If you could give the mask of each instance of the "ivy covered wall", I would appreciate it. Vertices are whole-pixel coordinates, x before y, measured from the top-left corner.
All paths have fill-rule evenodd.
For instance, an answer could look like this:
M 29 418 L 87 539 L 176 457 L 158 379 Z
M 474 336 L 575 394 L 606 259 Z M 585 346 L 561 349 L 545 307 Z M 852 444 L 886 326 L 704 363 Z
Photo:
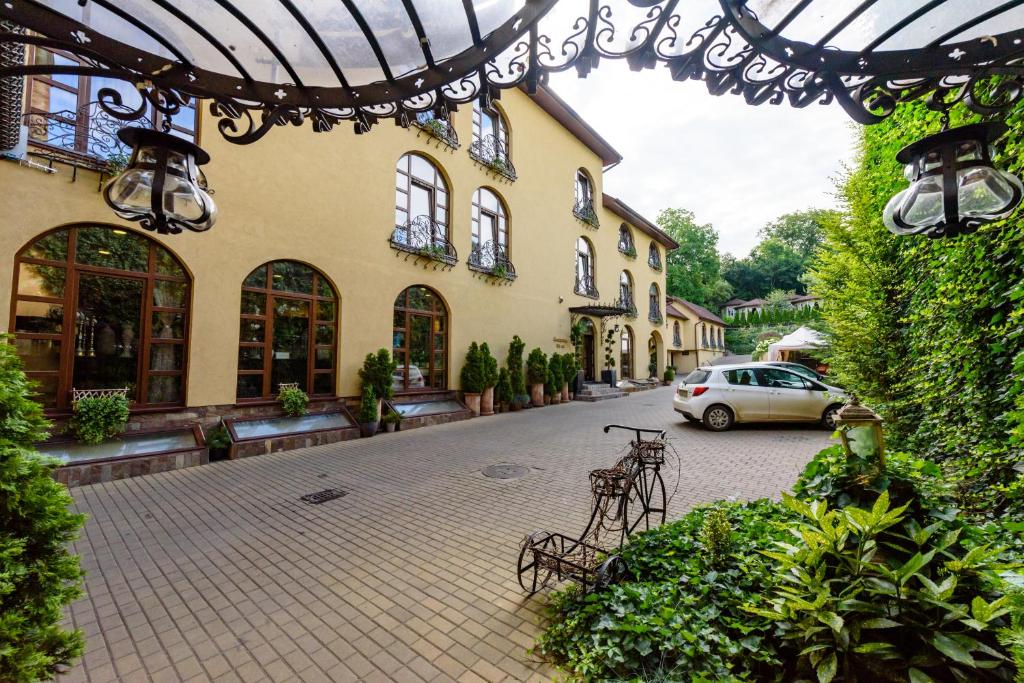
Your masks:
M 890 446 L 947 463 L 951 474 L 959 478 L 966 503 L 997 513 L 1024 503 L 1024 473 L 1018 470 L 1024 462 L 1024 214 L 1018 210 L 1009 220 L 985 226 L 974 235 L 942 240 L 891 235 L 880 220 L 887 199 L 908 185 L 894 156 L 904 145 L 940 129 L 939 115 L 920 106 L 906 106 L 884 123 L 862 129 L 858 161 L 840 188 L 846 211 L 842 224 L 829 229 L 826 245 L 814 269 L 815 291 L 825 302 L 824 316 L 831 338 L 831 370 L 840 382 L 884 414 Z M 1024 111 L 1009 118 L 1011 133 L 997 151 L 997 165 L 1024 177 Z M 954 112 L 952 126 L 972 122 L 963 112 Z

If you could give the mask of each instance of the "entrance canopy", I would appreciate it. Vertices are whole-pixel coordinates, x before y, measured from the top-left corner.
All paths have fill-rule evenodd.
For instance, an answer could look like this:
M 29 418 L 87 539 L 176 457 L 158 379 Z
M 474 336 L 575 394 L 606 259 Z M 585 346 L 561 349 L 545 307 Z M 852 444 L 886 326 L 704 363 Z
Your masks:
M 826 341 L 820 333 L 810 328 L 802 326 L 778 341 L 769 345 L 768 350 L 768 361 L 787 360 L 789 352 L 817 350 L 822 348 L 826 345 Z
M 132 82 L 157 102 L 208 98 L 228 140 L 252 143 L 274 126 L 311 120 L 316 131 L 328 130 L 343 120 L 355 120 L 358 133 L 367 130 L 378 118 L 393 117 L 406 126 L 412 113 L 427 110 L 441 112 L 478 97 L 497 97 L 502 89 L 522 84 L 531 92 L 552 73 L 573 68 L 583 77 L 604 58 L 625 58 L 634 71 L 665 64 L 674 80 L 701 80 L 712 94 L 736 93 L 752 104 L 789 102 L 792 106 L 837 102 L 859 123 L 874 123 L 890 115 L 900 101 L 928 97 L 929 106 L 944 109 L 959 101 L 985 115 L 1005 109 L 1022 97 L 1017 79 L 1024 73 L 1024 5 L 994 0 L 599 0 L 264 0 L 255 4 L 232 0 L 6 0 L 0 4 L 0 20 L 16 27 L 0 34 L 2 44 L 32 44 L 73 54 L 77 61 L 59 60 L 57 64 L 0 63 L 0 77 L 43 73 L 100 76 Z M 110 88 L 99 98 L 109 105 L 121 104 L 118 94 Z M 1011 76 L 1010 84 L 993 89 L 989 76 Z

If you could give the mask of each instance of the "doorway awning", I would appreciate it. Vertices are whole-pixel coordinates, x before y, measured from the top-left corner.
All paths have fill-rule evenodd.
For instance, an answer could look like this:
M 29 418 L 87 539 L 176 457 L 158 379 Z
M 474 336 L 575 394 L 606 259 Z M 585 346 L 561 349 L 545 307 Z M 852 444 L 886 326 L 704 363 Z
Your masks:
M 621 316 L 625 315 L 629 310 L 617 304 L 592 304 L 588 305 L 570 307 L 569 311 L 574 314 L 591 316 L 600 318 Z

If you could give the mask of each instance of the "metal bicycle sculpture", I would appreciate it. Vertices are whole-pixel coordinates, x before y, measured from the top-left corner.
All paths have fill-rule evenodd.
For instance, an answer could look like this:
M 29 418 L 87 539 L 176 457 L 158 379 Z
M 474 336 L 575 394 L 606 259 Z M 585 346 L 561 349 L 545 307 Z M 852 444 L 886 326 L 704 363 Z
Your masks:
M 618 425 L 606 425 L 603 430 L 619 429 L 634 432 L 635 438 L 629 443 L 629 451 L 610 468 L 592 470 L 589 476 L 593 500 L 592 513 L 584 530 L 575 538 L 564 534 L 536 530 L 525 536 L 521 544 L 517 568 L 518 581 L 525 592 L 531 595 L 556 581 L 571 580 L 583 586 L 586 591 L 600 590 L 624 577 L 627 570 L 625 563 L 605 542 L 617 538 L 615 550 L 619 549 L 633 533 L 644 531 L 664 523 L 670 499 L 661 471 L 666 462 L 666 453 L 679 458 L 666 439 L 666 431 Z M 643 434 L 653 434 L 655 438 L 645 439 Z

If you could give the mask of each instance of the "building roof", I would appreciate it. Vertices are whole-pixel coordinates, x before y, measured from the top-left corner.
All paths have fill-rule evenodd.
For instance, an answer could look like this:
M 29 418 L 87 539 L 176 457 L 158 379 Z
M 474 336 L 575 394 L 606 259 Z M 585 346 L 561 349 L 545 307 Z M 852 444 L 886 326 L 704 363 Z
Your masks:
M 602 193 L 602 204 L 607 209 L 657 241 L 669 250 L 677 249 L 680 245 L 657 226 L 620 200 L 606 193 Z
M 741 305 L 746 303 L 746 301 L 738 298 L 733 298 L 722 305 L 726 307 L 732 306 Z
M 756 299 L 749 300 L 735 307 L 740 308 L 750 306 L 760 306 L 764 304 L 763 299 L 759 298 L 754 298 Z
M 721 325 L 727 325 L 722 319 L 707 309 L 694 303 L 676 297 L 668 296 L 668 304 L 676 304 L 677 307 L 681 307 L 690 311 L 700 320 L 710 322 Z
M 607 166 L 621 162 L 624 157 L 617 151 L 568 104 L 549 87 L 545 85 L 538 85 L 536 93 L 527 95 L 546 112 L 574 135 L 602 160 L 603 164 Z M 519 88 L 527 93 L 526 85 L 522 84 Z
M 680 319 L 688 320 L 690 316 L 688 316 L 675 306 L 670 298 L 666 304 L 666 314 L 671 317 L 682 318 Z
M 817 296 L 812 294 L 807 294 L 803 295 L 798 295 L 787 299 L 792 303 L 799 303 L 801 302 L 818 300 L 821 298 Z

